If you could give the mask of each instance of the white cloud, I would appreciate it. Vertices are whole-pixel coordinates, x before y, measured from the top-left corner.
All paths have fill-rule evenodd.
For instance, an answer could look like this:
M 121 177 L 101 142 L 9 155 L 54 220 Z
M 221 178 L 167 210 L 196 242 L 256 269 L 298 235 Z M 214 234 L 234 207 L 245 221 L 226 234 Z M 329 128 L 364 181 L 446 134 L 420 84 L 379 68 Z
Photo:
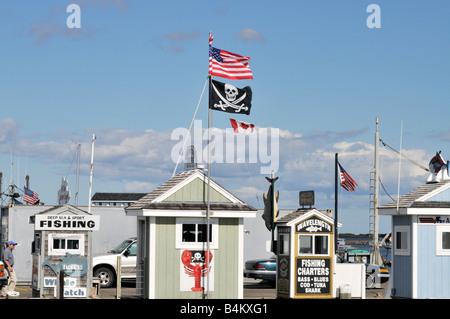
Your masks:
M 53 38 L 58 37 L 66 38 L 72 41 L 76 41 L 84 38 L 88 38 L 92 36 L 94 32 L 92 28 L 74 28 L 70 29 L 64 24 L 55 23 L 51 21 L 37 21 L 32 24 L 28 32 L 28 35 L 33 38 L 35 38 L 33 45 L 39 46 Z
M 80 175 L 89 176 L 92 132 L 96 133 L 94 164 L 94 183 L 97 191 L 149 192 L 170 178 L 175 165 L 171 157 L 172 148 L 180 141 L 171 140 L 171 131 L 160 132 L 152 130 L 136 131 L 103 128 L 86 130 L 78 133 L 59 133 L 60 138 L 56 139 L 52 136 L 18 136 L 15 145 L 14 153 L 21 156 L 26 156 L 29 162 L 38 162 L 48 168 L 49 174 L 54 174 L 55 185 L 60 182 L 61 171 L 65 172 L 74 159 L 77 143 L 81 144 Z M 334 209 L 334 154 L 339 153 L 339 161 L 359 185 L 357 192 L 353 193 L 343 191 L 342 206 L 344 211 L 354 211 L 368 216 L 370 172 L 373 168 L 374 144 L 363 141 L 336 141 L 337 137 L 345 135 L 345 132 L 317 132 L 307 135 L 282 130 L 279 140 L 279 170 L 274 174 L 279 177 L 275 187 L 280 191 L 280 208 L 298 208 L 298 192 L 302 190 L 314 190 L 316 194 L 316 207 L 322 209 Z M 247 163 L 212 163 L 212 177 L 240 198 L 257 208 L 263 208 L 262 194 L 268 191 L 269 184 L 263 175 L 259 174 L 262 163 Z M 393 198 L 397 196 L 399 159 L 398 154 L 380 146 L 380 174 L 383 185 Z M 401 195 L 426 182 L 428 174 L 406 159 L 402 159 L 401 170 Z M 407 149 L 401 151 L 407 156 L 426 166 L 432 155 L 423 150 Z M 0 124 L 0 138 L 9 140 L 18 126 L 13 119 L 5 119 Z M 38 190 L 49 187 L 45 180 L 38 181 L 33 171 L 29 171 Z M 10 156 L 12 144 L 0 146 L 0 151 L 5 159 Z M 391 201 L 381 189 L 381 194 L 385 201 Z M 179 163 L 178 172 L 183 170 L 183 163 Z M 215 132 L 224 132 L 218 128 Z M 347 218 L 353 215 L 347 213 Z
M 262 35 L 260 31 L 248 27 L 244 27 L 236 36 L 236 39 L 241 40 L 247 42 L 265 42 L 266 40 L 264 36 Z

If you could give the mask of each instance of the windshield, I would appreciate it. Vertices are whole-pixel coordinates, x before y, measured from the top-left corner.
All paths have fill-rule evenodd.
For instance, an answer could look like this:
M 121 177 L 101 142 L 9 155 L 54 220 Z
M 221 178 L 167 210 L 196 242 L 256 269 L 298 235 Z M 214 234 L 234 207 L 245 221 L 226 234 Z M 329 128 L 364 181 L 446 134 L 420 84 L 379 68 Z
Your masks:
M 122 253 L 123 250 L 129 246 L 132 242 L 132 240 L 128 239 L 122 242 L 122 243 L 112 250 L 111 250 L 107 253 L 117 254 Z

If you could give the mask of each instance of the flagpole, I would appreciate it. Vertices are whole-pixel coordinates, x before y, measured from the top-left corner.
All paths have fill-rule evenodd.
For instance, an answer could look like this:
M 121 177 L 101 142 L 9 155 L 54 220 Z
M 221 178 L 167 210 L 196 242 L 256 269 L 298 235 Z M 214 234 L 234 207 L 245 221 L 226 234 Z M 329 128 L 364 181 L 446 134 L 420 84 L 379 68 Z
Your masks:
M 335 252 L 337 252 L 338 248 L 338 153 L 335 153 L 335 220 L 334 224 L 335 228 L 334 240 L 335 248 Z
M 210 187 L 211 165 L 211 158 L 210 153 L 211 134 L 212 114 L 212 110 L 208 105 L 208 146 L 207 151 L 208 149 L 207 164 L 207 177 L 208 181 L 207 194 L 207 202 L 206 217 L 207 221 L 206 236 L 206 243 L 207 248 L 206 257 L 206 270 L 207 268 L 206 277 L 206 294 L 204 294 L 204 298 L 209 299 L 209 273 L 210 273 L 209 269 L 210 265 L 209 266 L 210 254 Z M 209 75 L 209 94 L 211 97 L 212 83 L 212 77 L 213 76 Z
M 91 157 L 90 174 L 89 193 L 88 212 L 90 215 L 91 211 L 91 200 L 92 184 L 93 168 L 94 150 L 94 144 L 96 137 L 94 133 L 92 136 L 92 142 Z

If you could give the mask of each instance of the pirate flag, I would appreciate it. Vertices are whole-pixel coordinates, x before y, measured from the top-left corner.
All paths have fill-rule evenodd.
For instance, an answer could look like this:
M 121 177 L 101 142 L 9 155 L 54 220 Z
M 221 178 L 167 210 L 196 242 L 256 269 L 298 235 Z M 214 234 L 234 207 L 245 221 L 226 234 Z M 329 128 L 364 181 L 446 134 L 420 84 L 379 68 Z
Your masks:
M 213 80 L 211 80 L 211 85 L 209 101 L 209 108 L 215 110 L 231 113 L 238 114 L 244 114 L 249 115 L 251 106 L 252 92 L 251 88 L 247 86 L 242 89 L 236 87 L 232 85 Z

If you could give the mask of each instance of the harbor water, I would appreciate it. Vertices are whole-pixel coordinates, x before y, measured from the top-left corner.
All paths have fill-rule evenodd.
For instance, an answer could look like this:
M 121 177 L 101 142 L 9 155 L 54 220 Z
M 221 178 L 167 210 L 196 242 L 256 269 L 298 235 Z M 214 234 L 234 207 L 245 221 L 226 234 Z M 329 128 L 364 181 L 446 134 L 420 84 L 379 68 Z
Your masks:
M 371 252 L 372 252 L 373 248 L 372 244 L 371 239 L 362 237 L 339 237 L 339 239 L 344 239 L 346 245 L 351 246 L 353 250 L 354 249 L 361 250 L 365 250 Z M 383 259 L 387 262 L 391 262 L 391 250 L 392 249 L 381 246 L 380 249 L 380 254 Z

